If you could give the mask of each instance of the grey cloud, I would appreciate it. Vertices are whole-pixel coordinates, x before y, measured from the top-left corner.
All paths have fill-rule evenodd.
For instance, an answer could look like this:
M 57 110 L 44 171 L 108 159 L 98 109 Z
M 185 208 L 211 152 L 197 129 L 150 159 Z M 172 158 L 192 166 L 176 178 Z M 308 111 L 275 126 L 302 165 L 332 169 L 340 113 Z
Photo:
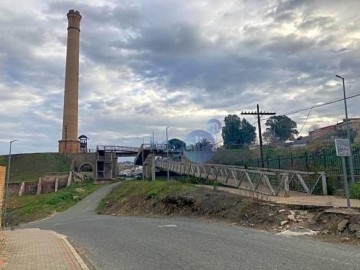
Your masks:
M 139 25 L 141 21 L 141 11 L 139 7 L 134 5 L 135 6 L 129 6 L 125 7 L 123 6 L 118 6 L 113 10 L 112 15 L 116 22 L 117 20 L 117 26 L 120 27 L 135 27 Z
M 153 106 L 150 104 L 144 104 L 146 105 L 136 106 L 134 108 L 134 112 L 137 114 L 143 114 L 148 116 L 155 115 L 155 114 L 158 110 Z
M 304 0 L 300 1 L 296 0 L 278 0 L 274 5 L 268 14 L 268 16 L 273 18 L 275 22 L 292 21 L 295 17 L 295 11 L 298 10 L 304 9 L 309 11 L 309 7 L 313 4 L 314 0 Z
M 192 54 L 204 49 L 206 49 L 200 45 L 206 45 L 200 38 L 200 33 L 195 25 L 181 23 L 173 25 L 162 28 L 143 28 L 140 37 L 131 40 L 128 44 L 129 47 L 140 50 L 149 50 L 152 52 L 159 53 Z
M 176 126 L 178 134 L 188 128 L 199 128 L 199 123 L 205 122 L 204 111 L 209 110 L 217 115 L 221 112 L 236 112 L 254 108 L 258 102 L 263 109 L 284 113 L 319 102 L 329 101 L 342 95 L 340 86 L 325 86 L 338 73 L 346 77 L 349 94 L 358 93 L 360 85 L 357 81 L 360 66 L 356 27 L 359 17 L 350 17 L 327 10 L 337 10 L 333 0 L 326 7 L 326 13 L 322 5 L 327 1 L 277 1 L 262 5 L 267 14 L 258 14 L 253 6 L 255 19 L 242 20 L 242 10 L 234 1 L 234 8 L 219 11 L 219 14 L 231 14 L 231 16 L 214 16 L 210 10 L 218 1 L 199 7 L 179 1 L 148 1 L 119 1 L 103 6 L 92 6 L 90 2 L 82 3 L 53 1 L 43 10 L 46 20 L 40 20 L 35 16 L 0 15 L 0 31 L 2 36 L 11 35 L 0 44 L 1 78 L 6 90 L 10 91 L 20 84 L 35 97 L 42 97 L 43 100 L 28 104 L 23 110 L 17 108 L 11 118 L 4 111 L 1 115 L 4 128 L 14 122 L 19 122 L 11 134 L 0 133 L 0 140 L 5 140 L 9 136 L 19 136 L 24 142 L 20 147 L 29 151 L 56 151 L 61 129 L 63 80 L 64 76 L 66 36 L 66 12 L 70 9 L 78 9 L 82 14 L 80 82 L 80 132 L 90 136 L 91 144 L 110 143 L 137 145 L 142 143 L 143 135 L 151 133 L 154 128 L 160 139 L 164 134 L 164 125 Z M 57 42 L 63 48 L 64 56 L 41 57 L 34 52 L 50 41 Z M 315 110 L 310 116 L 335 118 L 343 115 L 341 105 Z M 137 98 L 143 102 L 147 89 L 159 89 L 161 98 L 155 104 L 128 102 L 128 98 Z M 349 110 L 353 116 L 360 114 L 353 99 L 349 104 Z M 304 37 L 306 32 L 315 28 L 320 30 L 320 35 Z M 122 90 L 123 81 L 134 83 L 133 90 Z M 10 94 L 1 99 L 5 102 L 13 100 L 22 101 L 15 95 Z M 234 28 L 221 27 L 226 18 L 226 25 L 234 21 Z M 285 24 L 298 28 L 291 34 L 284 34 L 292 31 Z M 304 119 L 304 114 L 293 115 L 295 119 Z M 339 36 L 345 33 L 347 38 L 339 42 Z M 171 110 L 176 111 L 180 116 L 169 115 Z M 117 74 L 108 77 L 102 75 L 107 72 Z M 352 1 L 351 9 L 356 9 L 357 3 Z M 109 84 L 106 91 L 102 88 L 102 84 Z M 247 1 L 242 4 L 251 5 L 255 1 Z M 214 34 L 218 40 L 208 40 Z M 35 142 L 30 145 L 26 144 L 35 138 Z
M 141 11 L 139 6 L 135 4 L 130 4 L 125 1 L 121 1 L 121 3 L 117 3 L 115 7 L 113 5 L 93 6 L 90 4 L 79 3 L 75 3 L 72 1 L 56 1 L 49 4 L 45 11 L 49 12 L 53 12 L 55 10 L 61 14 L 65 14 L 70 9 L 74 9 L 79 10 L 81 14 L 85 15 L 82 23 L 86 23 L 86 25 L 97 28 L 100 26 L 103 27 L 109 26 L 123 28 L 131 27 L 136 27 L 141 21 Z
M 290 34 L 286 36 L 282 36 L 272 37 L 268 45 L 267 43 L 264 47 L 265 52 L 274 52 L 279 54 L 288 55 L 302 53 L 304 52 L 312 49 L 316 43 L 316 41 L 315 40 L 307 39 L 303 37 L 300 37 L 295 34 Z
M 174 96 L 170 98 L 167 98 L 166 103 L 172 105 L 170 106 L 179 105 L 177 106 L 185 105 L 189 103 L 189 96 L 184 93 L 179 93 Z
M 322 16 L 318 17 L 313 17 L 305 18 L 305 20 L 299 24 L 298 28 L 307 30 L 315 28 L 319 28 L 322 30 L 329 30 L 333 29 L 336 22 L 334 18 L 333 17 L 325 16 Z

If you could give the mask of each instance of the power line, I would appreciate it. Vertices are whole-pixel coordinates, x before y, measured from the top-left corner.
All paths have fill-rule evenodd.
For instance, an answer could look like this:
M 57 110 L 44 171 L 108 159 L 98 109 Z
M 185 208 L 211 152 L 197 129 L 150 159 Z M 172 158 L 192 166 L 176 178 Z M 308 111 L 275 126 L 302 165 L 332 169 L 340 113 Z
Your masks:
M 310 110 L 311 109 L 320 107 L 332 104 L 338 102 L 345 100 L 343 99 L 345 98 L 340 98 L 342 99 L 339 99 L 325 103 L 317 105 L 314 105 L 314 106 L 302 109 L 300 109 L 290 112 L 286 114 L 283 115 L 289 115 L 304 111 Z M 345 99 L 350 99 L 355 97 L 360 96 L 360 92 L 359 94 L 356 94 L 348 97 Z
M 312 109 L 313 108 L 309 109 L 309 111 L 303 124 L 299 132 L 299 135 L 301 133 L 309 117 L 310 113 Z
M 344 100 L 344 98 L 340 98 L 342 99 L 339 99 L 328 102 L 322 104 L 314 105 L 310 107 L 304 108 L 289 112 L 283 115 L 287 116 L 293 114 L 294 114 L 305 111 L 311 110 L 315 108 L 321 107 L 335 103 L 339 102 Z M 357 94 L 350 96 L 346 98 L 347 100 L 352 98 L 360 96 L 360 92 L 359 94 Z M 270 118 L 265 118 L 261 121 L 266 120 Z M 257 121 L 252 124 L 253 125 L 257 123 Z

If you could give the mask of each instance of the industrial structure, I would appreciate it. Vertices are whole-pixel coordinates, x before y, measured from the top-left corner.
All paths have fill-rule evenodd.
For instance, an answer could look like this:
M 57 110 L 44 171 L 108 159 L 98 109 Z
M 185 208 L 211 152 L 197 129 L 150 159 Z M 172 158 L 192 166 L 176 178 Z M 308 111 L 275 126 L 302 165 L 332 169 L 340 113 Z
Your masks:
M 62 137 L 59 141 L 59 153 L 76 153 L 80 152 L 80 143 L 78 139 L 78 102 L 79 68 L 79 53 L 80 31 L 80 22 L 82 18 L 79 11 L 69 10 L 67 15 L 68 21 L 67 49 L 66 62 L 65 76 L 64 99 L 63 119 L 62 132 Z

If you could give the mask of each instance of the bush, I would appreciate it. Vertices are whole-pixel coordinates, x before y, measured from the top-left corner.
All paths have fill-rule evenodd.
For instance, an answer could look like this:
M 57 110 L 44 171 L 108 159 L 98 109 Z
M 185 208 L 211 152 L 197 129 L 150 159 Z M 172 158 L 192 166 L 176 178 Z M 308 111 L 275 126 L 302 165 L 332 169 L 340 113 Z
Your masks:
M 157 191 L 153 190 L 151 191 L 149 191 L 146 196 L 145 199 L 145 200 L 149 200 L 149 199 L 157 197 L 158 194 Z
M 355 199 L 360 199 L 360 183 L 357 183 L 353 185 L 350 188 L 350 198 Z
M 59 204 L 64 201 L 71 200 L 72 200 L 73 196 L 71 192 L 65 192 L 58 194 L 52 197 L 48 198 L 45 200 L 45 204 L 51 205 L 55 205 Z

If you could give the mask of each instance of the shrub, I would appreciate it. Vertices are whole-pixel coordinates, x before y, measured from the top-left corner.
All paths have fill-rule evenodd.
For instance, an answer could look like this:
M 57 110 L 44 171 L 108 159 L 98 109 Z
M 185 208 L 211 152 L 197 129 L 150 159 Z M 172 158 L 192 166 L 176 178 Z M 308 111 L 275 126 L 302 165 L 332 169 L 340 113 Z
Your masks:
M 357 183 L 353 185 L 350 188 L 350 198 L 355 199 L 360 199 L 360 183 Z
M 148 192 L 146 196 L 145 200 L 149 200 L 149 199 L 157 197 L 158 194 L 157 191 L 151 190 L 153 191 Z
M 59 204 L 64 201 L 71 200 L 73 197 L 72 193 L 68 192 L 65 192 L 58 194 L 55 196 L 48 198 L 45 200 L 45 204 L 51 205 L 55 205 Z

